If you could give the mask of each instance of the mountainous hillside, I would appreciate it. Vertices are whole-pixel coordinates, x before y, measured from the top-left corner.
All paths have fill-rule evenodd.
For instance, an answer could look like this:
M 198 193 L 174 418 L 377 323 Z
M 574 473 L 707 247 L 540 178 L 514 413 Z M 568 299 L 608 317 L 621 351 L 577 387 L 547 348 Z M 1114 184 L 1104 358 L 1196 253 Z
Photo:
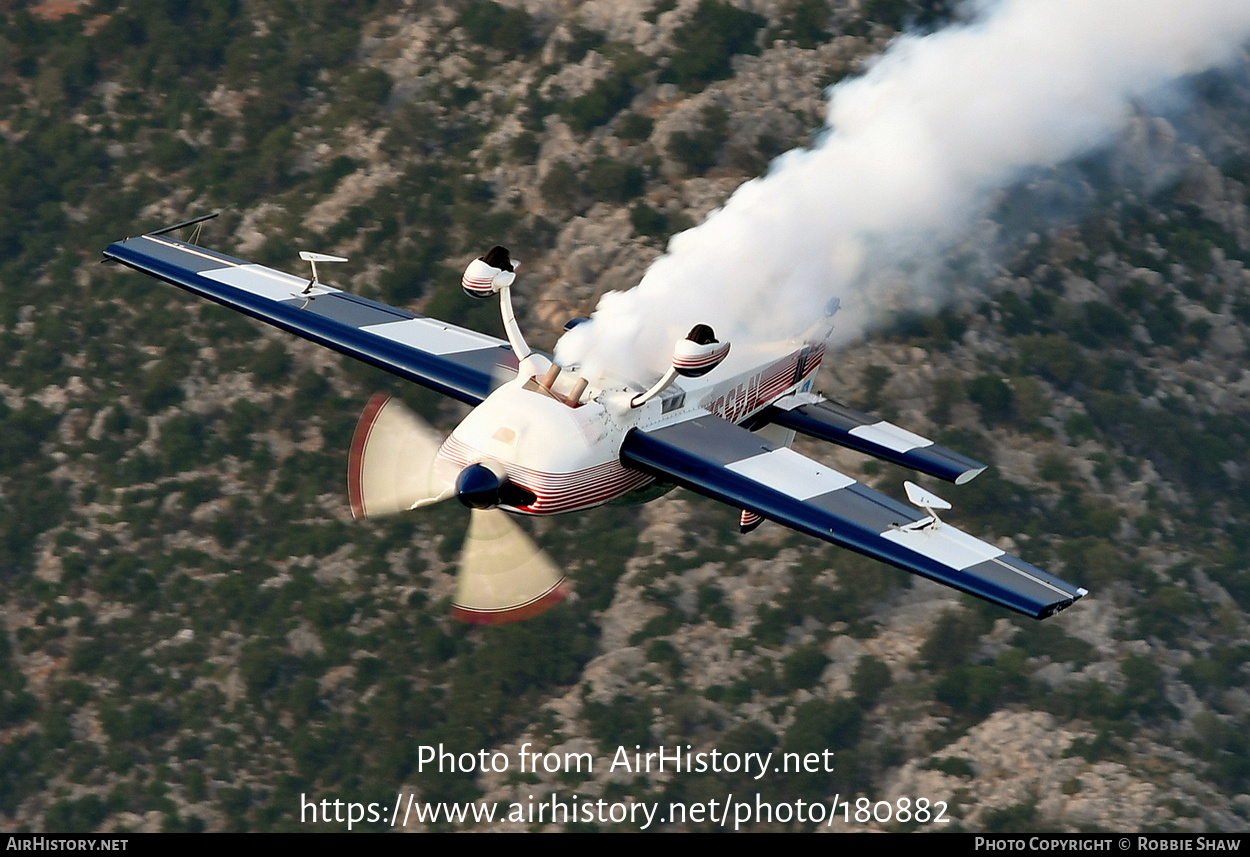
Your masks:
M 343 485 L 350 434 L 371 392 L 392 392 L 447 430 L 464 414 L 458 405 L 99 259 L 109 242 L 219 209 L 200 244 L 301 274 L 300 249 L 350 257 L 322 275 L 342 289 L 497 334 L 498 308 L 460 292 L 462 266 L 496 242 L 524 261 L 516 296 L 529 341 L 550 349 L 568 317 L 590 314 L 602 293 L 632 287 L 674 234 L 695 225 L 785 150 L 811 144 L 824 120 L 826 87 L 862 72 L 900 31 L 941 28 L 964 13 L 942 0 L 660 0 L 652 7 L 611 2 L 167 2 L 7 3 L 0 27 L 0 471 L 0 829 L 45 831 L 346 829 L 341 821 L 310 822 L 303 801 L 377 803 L 383 810 L 351 827 L 388 830 L 397 798 L 498 808 L 494 822 L 408 818 L 407 829 L 639 829 L 638 818 L 524 815 L 544 801 L 664 807 L 651 829 L 732 829 L 732 820 L 668 810 L 735 799 L 791 806 L 849 801 L 848 818 L 752 815 L 745 829 L 1244 830 L 1250 817 L 1250 527 L 1242 503 L 1250 493 L 1250 376 L 1245 369 L 1250 319 L 1250 61 L 1186 81 L 1183 95 L 1140 105 L 1113 147 L 1027 176 L 1004 192 L 932 271 L 899 266 L 872 272 L 889 296 L 920 276 L 931 286 L 923 303 L 898 299 L 866 340 L 827 356 L 817 387 L 994 465 L 968 486 L 941 486 L 953 522 L 1091 590 L 1072 610 L 1039 624 L 770 524 L 740 538 L 736 512 L 679 490 L 648 504 L 521 523 L 572 576 L 575 597 L 533 621 L 488 629 L 459 626 L 447 613 L 467 517 L 454 503 L 383 521 L 353 522 Z M 611 762 L 638 749 L 731 754 L 832 753 L 832 771 L 642 771 Z M 796 448 L 897 497 L 911 473 L 803 440 Z M 425 760 L 440 745 L 452 753 L 505 753 L 507 770 L 440 772 Z M 525 768 L 521 753 L 588 754 L 593 770 Z M 857 799 L 890 802 L 889 818 L 855 819 Z M 946 820 L 895 809 L 944 802 Z

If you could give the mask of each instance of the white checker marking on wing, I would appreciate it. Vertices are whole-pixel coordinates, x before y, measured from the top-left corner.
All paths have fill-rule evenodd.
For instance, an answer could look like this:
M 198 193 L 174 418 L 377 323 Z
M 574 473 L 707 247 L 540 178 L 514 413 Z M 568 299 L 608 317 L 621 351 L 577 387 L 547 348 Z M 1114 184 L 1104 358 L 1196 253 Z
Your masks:
M 398 321 L 366 326 L 361 329 L 431 354 L 446 355 L 494 347 L 500 344 L 497 340 L 465 330 L 449 327 L 435 320 L 422 318 Z
M 872 425 L 859 426 L 850 430 L 849 434 L 853 435 L 899 453 L 905 453 L 915 449 L 933 445 L 933 441 L 888 422 L 883 421 Z
M 984 561 L 1003 555 L 1004 551 L 951 526 L 938 525 L 922 529 L 894 529 L 882 533 L 882 537 L 936 560 L 953 569 L 962 570 Z
M 805 500 L 853 485 L 855 480 L 839 472 L 826 467 L 786 448 L 781 448 L 725 465 L 727 470 L 746 477 L 800 500 Z
M 290 300 L 306 287 L 308 280 L 258 265 L 248 264 L 204 271 L 200 275 L 204 277 L 276 301 Z M 324 286 L 329 291 L 337 291 Z

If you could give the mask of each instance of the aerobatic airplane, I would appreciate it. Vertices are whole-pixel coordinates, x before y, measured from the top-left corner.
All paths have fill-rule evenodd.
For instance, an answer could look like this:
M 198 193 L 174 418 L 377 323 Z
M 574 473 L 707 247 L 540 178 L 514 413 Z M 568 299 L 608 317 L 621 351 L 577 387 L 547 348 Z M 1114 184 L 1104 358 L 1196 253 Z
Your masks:
M 589 383 L 574 366 L 561 367 L 527 346 L 514 317 L 510 295 L 517 265 L 502 246 L 469 263 L 461 283 L 467 293 L 484 299 L 498 294 L 507 341 L 353 295 L 321 283 L 316 263 L 346 261 L 337 256 L 300 252 L 312 267 L 310 280 L 243 261 L 168 236 L 211 215 L 109 245 L 105 257 L 474 406 L 449 437 L 443 438 L 395 400 L 375 395 L 362 414 L 348 456 L 348 494 L 356 518 L 397 513 L 455 497 L 473 513 L 453 607 L 456 618 L 481 625 L 508 622 L 536 615 L 561 600 L 567 591 L 563 575 L 503 512 L 539 515 L 573 512 L 613 501 L 650 500 L 676 485 L 739 508 L 742 533 L 768 519 L 1039 619 L 1064 609 L 1088 593 L 942 521 L 936 513 L 951 506 L 910 481 L 903 484 L 913 509 L 789 448 L 796 431 L 961 485 L 978 475 L 985 466 L 896 425 L 826 399 L 811 389 L 838 306 L 835 300 L 804 337 L 784 343 L 734 348 L 701 323 L 674 346 L 670 368 L 648 389 L 626 383 Z

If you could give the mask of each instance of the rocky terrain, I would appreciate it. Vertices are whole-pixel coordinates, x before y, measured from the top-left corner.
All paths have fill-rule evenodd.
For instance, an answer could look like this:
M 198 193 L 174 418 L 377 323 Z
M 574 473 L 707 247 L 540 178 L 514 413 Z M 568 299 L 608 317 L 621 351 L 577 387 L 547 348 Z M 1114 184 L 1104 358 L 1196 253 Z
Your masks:
M 0 175 L 0 339 L 8 356 L 0 377 L 0 829 L 45 831 L 342 829 L 342 823 L 301 824 L 301 797 L 394 805 L 397 794 L 502 807 L 550 798 L 689 805 L 734 795 L 774 802 L 945 801 L 949 824 L 913 819 L 823 825 L 829 830 L 1245 830 L 1249 816 L 1250 525 L 1246 522 L 1250 313 L 1250 65 L 1193 80 L 1185 109 L 1140 112 L 1112 149 L 1032 176 L 1002 194 L 935 273 L 946 301 L 903 307 L 864 343 L 827 356 L 818 387 L 994 465 L 973 483 L 944 491 L 958 524 L 1092 590 L 1074 609 L 1039 624 L 771 525 L 739 538 L 734 511 L 677 490 L 650 504 L 524 524 L 573 577 L 576 597 L 534 621 L 498 628 L 463 628 L 446 614 L 466 518 L 446 506 L 387 522 L 352 522 L 342 484 L 350 431 L 370 392 L 388 390 L 448 428 L 460 410 L 377 372 L 97 260 L 110 241 L 222 207 L 203 244 L 295 272 L 300 248 L 350 256 L 333 281 L 361 294 L 496 333 L 496 311 L 461 296 L 458 270 L 489 243 L 506 243 L 525 263 L 518 300 L 531 341 L 550 348 L 566 318 L 589 313 L 604 291 L 631 287 L 673 234 L 698 222 L 781 152 L 811 142 L 827 86 L 858 71 L 904 27 L 939 27 L 958 13 L 945 3 L 895 0 L 662 0 L 652 7 L 609 0 L 447 3 L 165 4 L 99 2 L 10 6 L 0 17 Z M 833 751 L 836 770 L 778 775 L 608 771 L 618 746 L 746 753 Z M 896 496 L 908 473 L 803 440 L 797 448 Z M 505 753 L 509 771 L 456 774 L 421 769 L 421 747 Z M 446 822 L 407 824 L 407 829 L 637 829 L 628 822 Z M 591 754 L 595 771 L 521 771 L 523 745 L 531 751 Z M 773 819 L 750 829 L 809 829 L 812 823 Z M 716 830 L 715 822 L 688 820 L 659 827 Z

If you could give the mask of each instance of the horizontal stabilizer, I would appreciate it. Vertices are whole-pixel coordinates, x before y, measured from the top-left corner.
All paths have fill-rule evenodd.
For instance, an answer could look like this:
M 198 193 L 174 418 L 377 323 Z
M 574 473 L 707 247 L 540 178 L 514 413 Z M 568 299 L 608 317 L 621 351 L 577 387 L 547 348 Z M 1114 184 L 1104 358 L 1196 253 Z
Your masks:
M 964 484 L 982 472 L 985 465 L 884 420 L 809 393 L 799 393 L 782 398 L 762 414 L 763 419 L 813 437 L 846 447 L 958 484 Z

